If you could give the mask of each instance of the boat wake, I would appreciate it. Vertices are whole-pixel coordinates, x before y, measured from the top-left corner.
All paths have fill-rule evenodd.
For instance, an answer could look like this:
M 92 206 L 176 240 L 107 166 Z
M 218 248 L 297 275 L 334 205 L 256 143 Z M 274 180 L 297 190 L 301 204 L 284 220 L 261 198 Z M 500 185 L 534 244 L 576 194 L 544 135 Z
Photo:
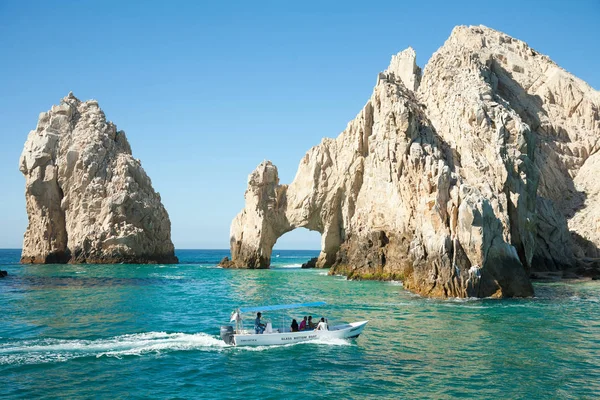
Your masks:
M 75 359 L 89 357 L 106 357 L 121 358 L 131 356 L 141 356 L 149 354 L 159 354 L 178 351 L 221 351 L 228 349 L 238 351 L 258 351 L 307 344 L 317 344 L 339 346 L 351 345 L 349 341 L 342 339 L 321 339 L 299 343 L 271 346 L 243 347 L 236 347 L 228 345 L 217 337 L 204 333 L 188 334 L 182 333 L 150 332 L 144 333 L 123 335 L 105 339 L 87 340 L 41 339 L 8 341 L 0 344 L 0 365 L 22 365 L 64 362 Z
M 180 333 L 151 332 L 125 335 L 105 339 L 89 340 L 38 339 L 7 342 L 0 344 L 0 365 L 38 364 L 43 363 L 62 362 L 78 358 L 89 357 L 112 357 L 119 358 L 127 356 L 138 356 L 151 353 L 158 354 L 165 352 L 189 350 L 208 351 L 218 351 L 228 347 L 223 341 L 205 333 L 190 334 Z

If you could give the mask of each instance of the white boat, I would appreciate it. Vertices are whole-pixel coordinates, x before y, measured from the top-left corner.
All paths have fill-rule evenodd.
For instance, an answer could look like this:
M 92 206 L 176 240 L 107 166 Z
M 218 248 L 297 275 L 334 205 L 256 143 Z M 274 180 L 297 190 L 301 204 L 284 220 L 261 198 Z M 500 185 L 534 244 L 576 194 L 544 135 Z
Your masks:
M 231 322 L 236 322 L 235 330 L 231 325 L 221 326 L 221 338 L 228 344 L 236 346 L 254 346 L 277 345 L 315 340 L 320 339 L 347 339 L 359 337 L 368 321 L 362 321 L 329 326 L 325 329 L 318 330 L 314 329 L 292 332 L 290 328 L 284 326 L 277 328 L 273 328 L 271 322 L 267 322 L 263 333 L 256 333 L 255 329 L 244 329 L 242 317 L 243 313 L 252 313 L 299 308 L 308 308 L 326 305 L 325 301 L 309 303 L 294 304 L 239 308 L 232 313 L 231 318 Z

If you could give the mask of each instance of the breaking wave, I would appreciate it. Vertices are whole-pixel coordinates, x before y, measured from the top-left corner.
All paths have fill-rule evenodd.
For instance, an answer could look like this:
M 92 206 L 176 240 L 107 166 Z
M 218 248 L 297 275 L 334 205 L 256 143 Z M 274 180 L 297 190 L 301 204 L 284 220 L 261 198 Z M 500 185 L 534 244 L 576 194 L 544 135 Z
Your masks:
M 301 268 L 302 266 L 302 264 L 296 263 L 292 264 L 276 265 L 272 267 L 274 268 Z

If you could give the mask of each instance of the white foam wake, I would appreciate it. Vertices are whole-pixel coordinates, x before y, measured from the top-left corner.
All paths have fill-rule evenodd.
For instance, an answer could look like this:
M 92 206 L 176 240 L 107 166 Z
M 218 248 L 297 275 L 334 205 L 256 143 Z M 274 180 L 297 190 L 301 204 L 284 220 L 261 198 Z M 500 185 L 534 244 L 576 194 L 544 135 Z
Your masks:
M 112 357 L 137 356 L 152 353 L 159 354 L 163 352 L 187 350 L 214 351 L 219 351 L 228 346 L 221 340 L 213 336 L 203 333 L 192 334 L 178 333 L 151 332 L 144 333 L 124 335 L 106 339 L 84 340 L 40 339 L 0 344 L 0 365 L 21 364 L 32 364 L 54 362 L 61 362 L 83 357 Z
M 233 349 L 234 347 L 226 344 L 218 337 L 202 333 L 191 334 L 181 333 L 151 332 L 145 333 L 123 335 L 105 339 L 89 340 L 81 340 L 45 339 L 23 340 L 0 344 L 0 365 L 11 365 L 36 364 L 68 361 L 73 359 L 87 357 L 111 357 L 120 358 L 128 356 L 140 356 L 148 354 L 158 354 L 176 351 L 222 351 L 228 348 Z M 335 346 L 341 346 L 352 345 L 347 339 L 323 338 L 310 341 L 290 344 L 271 346 L 249 346 L 235 347 L 235 349 L 250 351 L 257 351 L 306 344 L 317 344 Z
M 272 267 L 275 268 L 301 268 L 302 266 L 302 264 L 296 263 L 295 264 L 291 264 L 279 265 Z

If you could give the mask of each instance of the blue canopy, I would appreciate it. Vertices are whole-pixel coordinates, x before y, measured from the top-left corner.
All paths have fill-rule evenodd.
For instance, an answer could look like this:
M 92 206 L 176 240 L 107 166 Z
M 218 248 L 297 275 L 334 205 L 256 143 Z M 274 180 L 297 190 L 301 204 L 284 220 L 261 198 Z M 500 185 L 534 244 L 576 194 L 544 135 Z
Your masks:
M 317 307 L 322 306 L 326 304 L 326 302 L 320 301 L 321 302 L 302 303 L 282 305 L 263 306 L 255 307 L 247 307 L 239 308 L 239 312 L 250 312 L 269 311 L 298 308 Z

